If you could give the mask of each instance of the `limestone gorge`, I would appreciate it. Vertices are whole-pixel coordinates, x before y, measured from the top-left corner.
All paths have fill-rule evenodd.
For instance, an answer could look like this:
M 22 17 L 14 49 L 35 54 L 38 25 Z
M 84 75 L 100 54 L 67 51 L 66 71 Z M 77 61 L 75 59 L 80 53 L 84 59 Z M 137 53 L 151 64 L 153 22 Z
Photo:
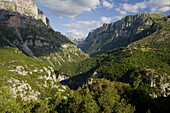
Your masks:
M 115 22 L 104 24 L 100 27 L 95 29 L 90 32 L 85 40 L 81 39 L 69 38 L 57 31 L 54 31 L 50 24 L 49 19 L 45 16 L 43 12 L 39 10 L 37 6 L 33 0 L 0 0 L 0 112 L 5 113 L 168 113 L 170 106 L 170 16 L 156 13 L 144 13 L 127 16 L 120 20 Z

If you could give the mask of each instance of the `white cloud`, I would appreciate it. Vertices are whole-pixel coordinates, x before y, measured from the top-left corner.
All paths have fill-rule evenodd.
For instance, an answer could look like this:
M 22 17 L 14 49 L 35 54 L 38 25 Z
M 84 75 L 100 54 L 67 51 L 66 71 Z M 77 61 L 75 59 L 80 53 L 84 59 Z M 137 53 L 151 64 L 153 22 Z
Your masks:
M 134 4 L 130 4 L 126 3 L 122 4 L 122 9 L 128 12 L 132 12 L 135 13 L 140 12 L 138 11 L 144 9 L 148 8 L 151 10 L 149 11 L 156 12 L 164 12 L 169 11 L 168 8 L 170 5 L 170 0 L 160 0 L 162 1 L 158 0 L 147 0 L 149 1 L 144 0 L 143 2 L 140 2 L 133 5 Z
M 163 7 L 157 10 L 160 12 L 165 12 L 170 11 L 170 7 L 168 5 L 167 7 Z
M 92 28 L 89 28 L 87 29 L 89 32 L 93 30 Z
M 124 15 L 128 12 L 122 10 L 118 8 L 114 9 L 120 13 L 120 14 Z
M 121 9 L 120 14 L 125 15 L 126 13 L 126 11 L 122 11 Z
M 63 24 L 63 26 L 75 28 L 80 28 L 92 26 L 97 27 L 101 26 L 100 25 L 100 21 L 76 21 L 75 23 L 67 24 Z
M 104 23 L 111 23 L 109 22 L 113 19 L 110 17 L 101 17 L 101 22 Z
M 147 2 L 140 2 L 142 3 L 137 3 L 134 5 L 126 3 L 122 5 L 123 9 L 126 11 L 135 13 L 138 12 L 139 9 L 143 9 L 147 8 L 146 3 Z
M 84 32 L 78 31 L 75 29 L 67 31 L 67 35 L 68 37 L 77 38 L 85 38 L 86 36 L 86 34 Z
M 105 0 L 103 0 L 103 6 L 109 9 L 113 8 L 114 4 L 113 2 L 111 3 Z
M 170 1 L 168 0 L 148 0 L 150 1 L 146 2 L 148 6 L 153 7 L 161 7 L 165 6 L 170 5 Z
M 156 7 L 154 7 L 150 9 L 151 12 L 155 12 L 159 9 Z
M 125 4 L 122 5 L 123 9 L 126 11 L 135 13 L 139 11 L 136 10 L 138 9 L 134 7 L 135 5 L 125 3 Z
M 98 6 L 99 4 L 100 6 L 100 0 L 36 0 L 38 5 L 39 4 L 40 4 L 46 7 L 47 7 L 53 11 L 53 14 L 60 16 L 64 16 L 73 17 L 77 15 L 82 13 L 83 12 L 87 11 L 91 11 L 97 8 Z
M 114 15 L 113 20 L 118 21 L 116 20 L 121 20 L 124 16 L 115 16 Z

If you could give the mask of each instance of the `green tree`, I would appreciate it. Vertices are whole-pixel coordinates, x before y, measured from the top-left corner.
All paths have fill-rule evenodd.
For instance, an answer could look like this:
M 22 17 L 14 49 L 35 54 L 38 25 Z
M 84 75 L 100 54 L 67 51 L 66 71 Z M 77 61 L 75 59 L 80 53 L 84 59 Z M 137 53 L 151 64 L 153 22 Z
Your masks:
M 81 96 L 82 94 L 82 99 L 83 97 L 82 101 L 80 105 L 80 111 L 83 113 L 95 113 L 99 112 L 99 107 L 96 102 L 93 98 L 93 96 L 92 96 L 88 87 L 87 87 L 83 89 L 80 89 L 79 92 Z
M 36 109 L 36 113 L 49 113 L 50 111 L 50 109 L 48 105 L 49 104 L 49 100 L 47 99 L 43 100 L 38 104 L 40 104 L 38 109 Z
M 20 107 L 20 105 L 16 103 L 16 100 L 8 88 L 4 87 L 0 87 L 0 113 L 22 113 L 23 112 Z

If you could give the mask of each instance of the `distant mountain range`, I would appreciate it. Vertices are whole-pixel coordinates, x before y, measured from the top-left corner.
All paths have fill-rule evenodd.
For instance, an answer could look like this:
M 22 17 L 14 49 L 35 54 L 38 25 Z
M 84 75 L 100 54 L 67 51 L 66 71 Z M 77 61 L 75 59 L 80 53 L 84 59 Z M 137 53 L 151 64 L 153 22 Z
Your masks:
M 72 37 L 68 38 L 76 45 L 79 45 L 83 43 L 85 39 L 81 38 L 70 38 Z

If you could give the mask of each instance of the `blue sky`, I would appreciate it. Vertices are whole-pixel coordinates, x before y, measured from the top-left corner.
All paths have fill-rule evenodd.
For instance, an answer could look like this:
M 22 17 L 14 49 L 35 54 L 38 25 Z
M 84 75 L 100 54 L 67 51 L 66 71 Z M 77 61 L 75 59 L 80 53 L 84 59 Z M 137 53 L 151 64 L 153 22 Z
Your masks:
M 42 10 L 45 14 L 50 20 L 50 23 L 53 29 L 60 32 L 65 35 L 75 38 L 85 38 L 91 30 L 96 28 L 100 26 L 102 26 L 103 23 L 107 23 L 114 22 L 124 17 L 124 16 L 147 12 L 148 13 L 155 12 L 157 13 L 170 14 L 170 0 L 34 0 L 37 4 L 40 10 Z

